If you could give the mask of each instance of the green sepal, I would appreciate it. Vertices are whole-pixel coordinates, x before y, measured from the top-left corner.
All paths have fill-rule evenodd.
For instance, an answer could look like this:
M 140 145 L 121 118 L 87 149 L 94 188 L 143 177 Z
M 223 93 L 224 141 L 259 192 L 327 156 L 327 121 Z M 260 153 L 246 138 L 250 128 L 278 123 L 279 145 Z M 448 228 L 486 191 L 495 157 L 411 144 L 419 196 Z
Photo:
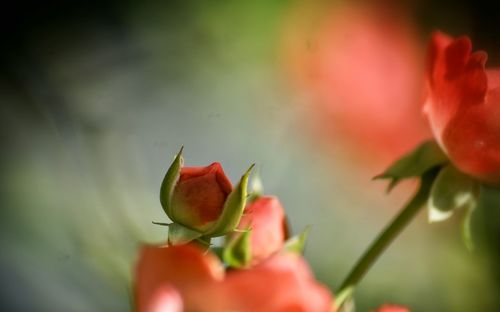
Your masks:
M 247 194 L 247 188 L 249 176 L 254 165 L 253 163 L 241 178 L 238 184 L 228 196 L 224 204 L 222 214 L 212 226 L 204 232 L 204 236 L 211 237 L 215 237 L 222 236 L 234 230 L 238 226 L 246 204 Z
M 180 150 L 173 162 L 169 168 L 163 180 L 160 190 L 160 201 L 164 211 L 171 220 L 175 222 L 173 217 L 171 201 L 173 192 L 176 185 L 178 181 L 180 175 L 180 171 L 183 165 L 183 156 L 182 158 L 183 146 Z
M 297 235 L 292 237 L 285 242 L 283 247 L 282 250 L 289 252 L 298 254 L 302 255 L 304 252 L 305 247 L 306 243 L 310 230 L 311 226 L 307 226 L 301 233 Z
M 233 237 L 229 239 L 229 241 L 223 250 L 222 255 L 223 262 L 230 267 L 235 268 L 242 268 L 246 267 L 250 264 L 251 260 L 251 230 L 245 230 L 240 232 L 235 232 Z
M 198 232 L 176 223 L 173 223 L 169 225 L 168 237 L 168 241 L 169 245 L 178 245 L 185 244 L 198 239 L 202 237 L 203 233 Z
M 439 146 L 436 141 L 432 140 L 423 143 L 415 149 L 398 160 L 393 164 L 383 173 L 374 177 L 374 179 L 389 179 L 391 180 L 387 190 L 389 193 L 401 180 L 409 178 L 420 177 L 426 172 L 435 167 L 446 164 L 449 161 L 447 157 Z
M 441 169 L 432 186 L 430 195 L 428 201 L 428 216 L 429 222 L 439 222 L 447 219 L 459 208 L 466 207 L 471 210 L 476 206 L 479 187 L 479 184 L 473 179 L 457 170 L 454 166 L 448 165 Z

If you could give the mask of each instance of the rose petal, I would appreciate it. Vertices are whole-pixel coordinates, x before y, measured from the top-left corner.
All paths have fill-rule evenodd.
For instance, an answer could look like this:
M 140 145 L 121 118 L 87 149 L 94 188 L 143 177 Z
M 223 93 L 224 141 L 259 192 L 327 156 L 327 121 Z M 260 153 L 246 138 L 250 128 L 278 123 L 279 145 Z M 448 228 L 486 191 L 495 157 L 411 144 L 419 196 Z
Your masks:
M 182 245 L 178 246 L 165 247 L 155 246 L 143 246 L 140 252 L 138 262 L 135 269 L 135 287 L 134 291 L 137 311 L 150 311 L 151 303 L 157 302 L 158 292 L 167 289 L 164 287 L 173 287 L 183 296 L 193 288 L 203 284 L 221 280 L 224 274 L 222 265 L 214 255 L 210 254 L 204 254 L 199 248 L 189 245 Z
M 285 240 L 286 230 L 286 222 L 283 208 L 277 197 L 265 196 L 257 199 L 253 202 L 247 205 L 239 226 L 240 229 L 251 229 L 251 249 L 253 264 L 265 259 L 282 247 Z

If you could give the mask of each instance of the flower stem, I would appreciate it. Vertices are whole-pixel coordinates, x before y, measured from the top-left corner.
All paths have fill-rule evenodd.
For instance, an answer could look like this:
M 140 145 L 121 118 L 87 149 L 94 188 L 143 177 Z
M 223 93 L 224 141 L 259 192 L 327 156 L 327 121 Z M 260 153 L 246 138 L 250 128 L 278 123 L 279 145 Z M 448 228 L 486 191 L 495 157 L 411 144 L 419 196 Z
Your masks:
M 418 213 L 425 204 L 428 198 L 433 181 L 436 175 L 436 170 L 431 170 L 422 176 L 420 186 L 418 190 L 413 197 L 400 212 L 385 228 L 360 258 L 341 285 L 337 295 L 336 305 L 339 307 L 349 298 L 356 286 L 361 280 L 383 252 L 402 231 Z

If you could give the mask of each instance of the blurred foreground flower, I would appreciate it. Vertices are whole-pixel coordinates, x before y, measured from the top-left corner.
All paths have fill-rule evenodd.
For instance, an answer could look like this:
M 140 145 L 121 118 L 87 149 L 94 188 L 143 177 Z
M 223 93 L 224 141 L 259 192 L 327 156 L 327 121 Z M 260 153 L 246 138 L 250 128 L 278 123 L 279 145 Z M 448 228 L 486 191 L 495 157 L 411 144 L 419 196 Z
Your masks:
M 485 70 L 485 64 L 487 57 L 484 51 L 471 52 L 471 40 L 466 36 L 455 39 L 441 33 L 437 32 L 433 34 L 429 48 L 427 76 L 429 91 L 428 99 L 425 108 L 436 139 L 454 164 L 461 171 L 487 183 L 500 184 L 500 69 Z
M 331 310 L 332 298 L 329 290 L 315 281 L 307 264 L 297 255 L 289 253 L 280 253 L 249 269 L 243 270 L 232 270 L 225 273 L 221 262 L 210 252 L 206 253 L 194 245 L 169 246 L 168 247 L 152 246 L 144 246 L 141 251 L 135 272 L 134 293 L 137 311 L 146 312 L 172 311 L 170 312 L 191 311 L 207 312 L 216 311 L 304 311 L 318 312 Z

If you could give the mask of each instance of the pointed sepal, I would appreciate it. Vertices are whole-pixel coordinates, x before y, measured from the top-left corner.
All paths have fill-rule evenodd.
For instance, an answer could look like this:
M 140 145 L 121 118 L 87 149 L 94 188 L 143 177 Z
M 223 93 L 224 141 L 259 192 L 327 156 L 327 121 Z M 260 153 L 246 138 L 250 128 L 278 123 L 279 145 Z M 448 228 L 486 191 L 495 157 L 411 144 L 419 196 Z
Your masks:
M 288 239 L 284 244 L 282 250 L 302 255 L 304 253 L 305 247 L 310 230 L 311 226 L 307 226 L 301 233 Z
M 203 233 L 198 232 L 176 223 L 173 223 L 169 225 L 168 237 L 168 241 L 169 245 L 177 245 L 186 244 L 190 242 L 198 239 L 202 237 Z
M 229 240 L 222 253 L 222 258 L 225 264 L 233 268 L 242 268 L 247 267 L 250 263 L 252 258 L 251 249 L 251 230 L 244 230 L 237 233 Z
M 171 220 L 173 220 L 172 213 L 172 207 L 171 202 L 174 189 L 179 179 L 181 169 L 183 165 L 183 156 L 182 158 L 183 146 L 180 150 L 173 162 L 169 168 L 163 180 L 160 190 L 160 201 L 164 211 Z

